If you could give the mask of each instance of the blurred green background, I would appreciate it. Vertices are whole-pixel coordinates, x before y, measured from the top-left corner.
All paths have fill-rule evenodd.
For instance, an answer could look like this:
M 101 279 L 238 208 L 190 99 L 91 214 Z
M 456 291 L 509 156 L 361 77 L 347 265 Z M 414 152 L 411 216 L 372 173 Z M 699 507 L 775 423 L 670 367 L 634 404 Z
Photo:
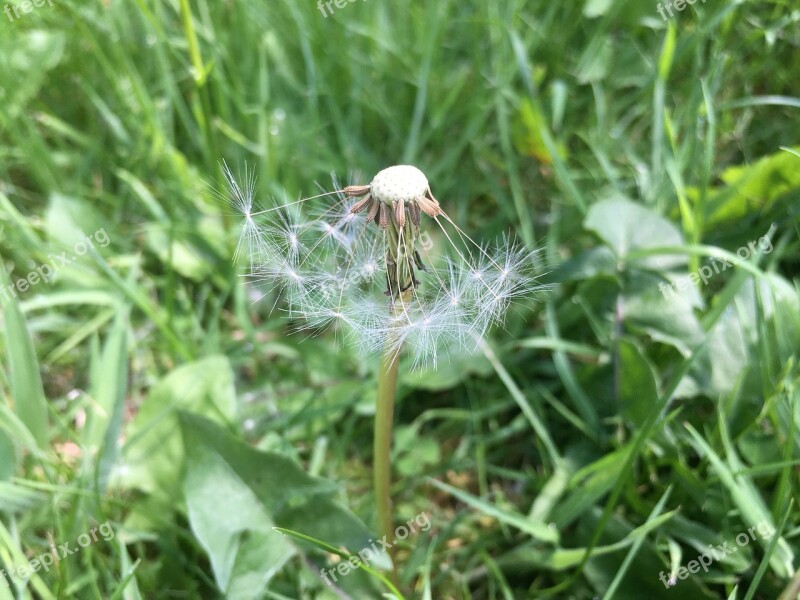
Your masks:
M 364 183 L 385 166 L 410 162 L 424 170 L 444 208 L 467 231 L 486 242 L 508 230 L 543 255 L 549 294 L 520 302 L 483 352 L 418 372 L 402 368 L 394 450 L 395 512 L 399 524 L 424 513 L 432 525 L 400 544 L 402 586 L 409 598 L 752 598 L 792 600 L 798 596 L 800 416 L 800 225 L 800 93 L 800 10 L 793 0 L 700 1 L 663 20 L 654 0 L 356 1 L 321 9 L 310 0 L 53 1 L 38 7 L 22 2 L 0 15 L 0 563 L 0 598 L 380 598 L 382 583 L 362 570 L 328 587 L 318 573 L 340 559 L 313 544 L 273 530 L 276 524 L 357 553 L 375 533 L 370 468 L 376 365 L 353 354 L 333 336 L 292 335 L 292 325 L 246 281 L 233 257 L 240 220 L 214 191 L 222 188 L 220 163 L 254 167 L 265 206 L 330 188 L 331 175 Z M 51 547 L 67 543 L 80 549 L 46 569 L 19 569 Z M 737 549 L 696 573 L 678 569 L 725 542 Z M 82 547 L 81 535 L 107 521 L 115 534 Z M 748 528 L 757 532 L 746 545 L 734 543 Z

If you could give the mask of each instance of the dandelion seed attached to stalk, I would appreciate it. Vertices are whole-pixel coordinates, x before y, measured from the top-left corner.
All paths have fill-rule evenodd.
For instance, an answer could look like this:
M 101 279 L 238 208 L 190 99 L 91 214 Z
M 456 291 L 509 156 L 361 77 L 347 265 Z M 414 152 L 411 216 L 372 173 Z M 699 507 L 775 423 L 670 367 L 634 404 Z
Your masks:
M 254 210 L 255 183 L 250 176 L 242 189 L 225 165 L 226 178 L 234 205 L 245 215 L 239 247 L 247 246 L 250 256 L 250 274 L 256 282 L 267 284 L 269 294 L 283 297 L 288 317 L 302 330 L 319 332 L 331 327 L 366 358 L 381 356 L 374 436 L 374 483 L 380 533 L 392 541 L 394 531 L 391 506 L 391 472 L 390 457 L 394 406 L 401 351 L 409 353 L 413 368 L 436 364 L 442 354 L 458 351 L 474 351 L 491 326 L 502 323 L 510 304 L 542 288 L 536 282 L 534 253 L 518 246 L 507 237 L 493 247 L 474 242 L 449 217 L 432 193 L 426 176 L 414 166 L 400 165 L 381 170 L 368 185 L 353 185 L 265 210 Z M 434 254 L 428 224 L 444 243 L 446 253 Z M 312 204 L 322 204 L 314 212 Z

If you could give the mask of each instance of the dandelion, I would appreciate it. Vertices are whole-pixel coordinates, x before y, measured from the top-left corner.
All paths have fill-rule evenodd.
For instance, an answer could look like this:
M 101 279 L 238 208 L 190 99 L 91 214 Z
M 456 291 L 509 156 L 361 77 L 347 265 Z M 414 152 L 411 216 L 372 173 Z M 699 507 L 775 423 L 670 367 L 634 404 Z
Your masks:
M 300 329 L 317 333 L 333 327 L 343 342 L 353 345 L 363 356 L 382 356 L 375 421 L 375 488 L 381 532 L 392 538 L 390 455 L 393 409 L 399 357 L 404 348 L 412 359 L 412 368 L 429 365 L 435 367 L 442 356 L 459 351 L 473 351 L 492 326 L 502 325 L 511 304 L 528 297 L 543 287 L 536 282 L 535 253 L 519 246 L 508 236 L 493 245 L 477 243 L 452 221 L 433 194 L 425 174 L 413 165 L 398 165 L 380 171 L 368 185 L 352 185 L 270 209 L 254 211 L 254 178 L 246 173 L 246 185 L 239 187 L 226 165 L 225 174 L 233 204 L 244 216 L 239 248 L 248 247 L 251 278 L 267 287 L 265 294 L 283 298 L 286 313 Z M 434 237 L 442 248 L 434 252 Z
M 225 166 L 226 178 L 233 204 L 244 216 L 238 253 L 248 252 L 252 281 L 265 286 L 265 294 L 281 295 L 287 315 L 302 329 L 319 332 L 331 326 L 343 334 L 338 337 L 354 346 L 362 356 L 373 356 L 387 347 L 397 355 L 405 347 L 413 360 L 412 367 L 435 366 L 441 357 L 459 351 L 472 351 L 491 326 L 502 325 L 510 304 L 528 297 L 542 287 L 536 281 L 535 254 L 515 244 L 508 236 L 495 245 L 477 244 L 452 221 L 434 196 L 425 175 L 415 166 L 401 165 L 381 170 L 368 185 L 354 185 L 266 210 L 253 210 L 255 182 L 251 173 L 241 187 Z M 434 252 L 433 236 L 437 237 L 443 248 Z M 384 302 L 374 297 L 383 292 Z

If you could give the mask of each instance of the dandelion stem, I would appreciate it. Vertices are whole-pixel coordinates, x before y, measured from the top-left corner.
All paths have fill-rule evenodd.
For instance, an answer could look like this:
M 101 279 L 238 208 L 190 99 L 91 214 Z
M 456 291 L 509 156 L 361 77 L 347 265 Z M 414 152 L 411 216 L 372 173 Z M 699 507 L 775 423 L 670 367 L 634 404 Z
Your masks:
M 399 348 L 387 341 L 381 361 L 378 383 L 376 411 L 374 429 L 374 453 L 373 464 L 374 486 L 379 532 L 390 546 L 390 554 L 393 566 L 392 579 L 397 584 L 398 579 L 391 493 L 391 448 L 393 432 L 393 421 L 399 362 Z

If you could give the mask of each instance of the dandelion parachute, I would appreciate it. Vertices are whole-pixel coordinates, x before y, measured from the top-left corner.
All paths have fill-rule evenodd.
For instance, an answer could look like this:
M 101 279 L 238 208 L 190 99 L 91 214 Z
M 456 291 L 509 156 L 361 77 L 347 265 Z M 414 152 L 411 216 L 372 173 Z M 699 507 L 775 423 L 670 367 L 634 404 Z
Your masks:
M 413 366 L 435 365 L 442 355 L 455 351 L 472 351 L 491 327 L 502 324 L 510 305 L 546 287 L 537 282 L 537 254 L 520 246 L 508 235 L 494 245 L 478 244 L 451 220 L 431 191 L 426 176 L 410 164 L 390 167 L 378 173 L 369 185 L 353 185 L 265 210 L 255 210 L 255 178 L 246 170 L 242 186 L 224 164 L 225 177 L 231 201 L 244 218 L 237 253 L 248 253 L 250 279 L 266 288 L 264 295 L 275 294 L 282 296 L 287 314 L 301 329 L 317 333 L 332 327 L 363 355 L 406 349 L 413 359 Z

